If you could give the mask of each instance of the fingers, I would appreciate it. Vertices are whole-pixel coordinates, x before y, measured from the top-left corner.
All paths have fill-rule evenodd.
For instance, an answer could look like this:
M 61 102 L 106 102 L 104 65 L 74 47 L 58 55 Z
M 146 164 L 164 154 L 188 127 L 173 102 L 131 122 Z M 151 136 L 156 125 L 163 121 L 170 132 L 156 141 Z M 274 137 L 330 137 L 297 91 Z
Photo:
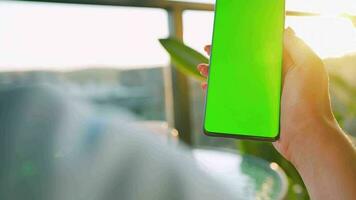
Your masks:
M 207 65 L 208 64 L 202 63 L 198 65 L 197 68 L 202 76 L 206 77 L 208 76 L 209 66 Z M 207 82 L 202 82 L 201 85 L 202 89 L 205 90 L 207 89 Z
M 294 31 L 290 28 L 285 29 L 284 40 L 284 62 L 283 60 L 284 67 L 284 71 L 288 71 L 288 67 L 289 68 L 294 65 L 297 66 L 304 66 L 305 63 L 308 63 L 313 62 L 317 60 L 321 60 L 319 58 L 311 48 L 299 38 L 295 35 Z
M 209 72 L 209 65 L 204 63 L 202 63 L 198 65 L 197 68 L 200 73 L 202 76 L 207 77 Z
M 202 63 L 197 66 L 197 68 L 198 70 L 202 76 L 207 77 L 209 72 L 209 65 L 204 63 Z M 204 51 L 210 56 L 211 52 L 211 45 L 207 45 L 204 47 Z M 208 85 L 207 86 L 207 82 L 203 82 L 202 81 L 201 86 L 204 91 L 206 90 Z
M 207 45 L 204 47 L 204 51 L 210 56 L 211 52 L 211 45 Z
M 207 77 L 208 75 L 209 69 L 209 65 L 204 63 L 200 63 L 202 64 L 198 64 L 197 68 L 202 76 Z M 209 55 L 210 55 L 211 49 L 211 45 L 206 45 L 204 48 L 205 52 Z

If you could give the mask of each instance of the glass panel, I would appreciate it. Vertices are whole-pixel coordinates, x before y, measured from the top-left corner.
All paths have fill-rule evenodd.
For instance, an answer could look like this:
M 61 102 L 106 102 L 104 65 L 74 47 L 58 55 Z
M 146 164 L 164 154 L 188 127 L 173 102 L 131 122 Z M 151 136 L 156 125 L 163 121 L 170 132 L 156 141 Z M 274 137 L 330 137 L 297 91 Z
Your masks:
M 211 44 L 213 26 L 214 14 L 213 12 L 207 11 L 185 11 L 183 14 L 184 37 L 184 41 L 187 43 L 193 48 L 206 55 L 206 54 L 203 49 L 205 45 Z
M 294 29 L 300 38 L 304 39 L 322 58 L 339 56 L 351 53 L 356 52 L 356 30 L 351 20 L 347 19 L 347 18 L 327 16 L 323 16 L 319 17 L 286 17 L 286 27 L 290 26 Z M 185 30 L 184 37 L 186 42 L 195 49 L 203 53 L 203 46 L 210 43 L 212 35 L 213 21 L 213 12 L 201 11 L 186 11 L 184 14 L 184 26 Z
M 20 70 L 41 69 L 70 70 L 91 67 L 129 68 L 166 66 L 170 60 L 160 45 L 158 39 L 168 37 L 167 16 L 166 11 L 158 9 L 81 5 L 38 3 L 16 2 L 2 1 L 0 5 L 0 70 Z
M 356 14 L 356 2 L 353 0 L 287 0 L 286 2 L 286 6 L 287 10 L 292 10 L 308 12 L 316 12 L 330 15 L 344 13 L 352 13 Z
M 167 13 L 163 10 L 156 9 L 63 4 L 1 1 L 0 6 L 0 86 L 40 83 L 53 84 L 59 87 L 65 87 L 68 92 L 91 102 L 102 111 L 115 115 L 122 112 L 129 113 L 124 116 L 137 116 L 145 120 L 165 120 L 163 81 L 163 66 L 168 66 L 169 58 L 157 39 L 167 37 L 168 33 Z
M 293 28 L 298 36 L 302 38 L 305 42 L 309 44 L 319 56 L 323 58 L 332 57 L 342 56 L 346 54 L 356 53 L 356 30 L 352 23 L 350 19 L 335 17 L 329 17 L 323 16 L 321 17 L 287 17 L 286 22 L 286 26 L 289 26 Z

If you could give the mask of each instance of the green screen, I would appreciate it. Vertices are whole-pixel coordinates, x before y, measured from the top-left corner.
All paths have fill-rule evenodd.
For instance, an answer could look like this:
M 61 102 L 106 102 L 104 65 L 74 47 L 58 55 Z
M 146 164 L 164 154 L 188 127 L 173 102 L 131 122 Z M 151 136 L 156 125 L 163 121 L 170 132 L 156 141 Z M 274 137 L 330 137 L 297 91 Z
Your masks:
M 279 133 L 280 104 L 281 86 L 281 78 L 284 20 L 284 0 L 217 0 L 216 6 L 213 37 L 206 105 L 204 129 L 207 134 L 219 135 L 224 136 L 228 135 L 235 136 L 245 136 L 253 138 L 275 139 Z

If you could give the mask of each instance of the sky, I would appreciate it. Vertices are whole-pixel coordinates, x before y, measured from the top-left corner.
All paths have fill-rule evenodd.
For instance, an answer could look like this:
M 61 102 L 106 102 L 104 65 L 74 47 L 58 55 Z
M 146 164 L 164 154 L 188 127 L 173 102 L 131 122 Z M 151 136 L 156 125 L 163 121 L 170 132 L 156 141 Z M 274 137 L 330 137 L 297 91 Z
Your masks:
M 59 70 L 72 70 L 90 67 L 134 68 L 167 66 L 170 58 L 160 45 L 157 39 L 168 37 L 168 29 L 167 14 L 164 10 L 156 9 L 120 7 L 56 4 L 1 1 L 0 6 L 0 71 L 44 69 Z M 320 17 L 287 17 L 286 26 L 290 26 L 295 29 L 296 33 L 303 39 L 323 58 L 340 56 L 356 52 L 356 30 L 349 20 L 336 17 L 340 13 L 356 13 L 356 0 L 289 0 L 286 9 L 319 12 L 324 14 Z M 210 43 L 213 23 L 213 13 L 202 11 L 185 11 L 183 16 L 184 24 L 184 37 L 187 44 L 202 52 L 202 46 Z

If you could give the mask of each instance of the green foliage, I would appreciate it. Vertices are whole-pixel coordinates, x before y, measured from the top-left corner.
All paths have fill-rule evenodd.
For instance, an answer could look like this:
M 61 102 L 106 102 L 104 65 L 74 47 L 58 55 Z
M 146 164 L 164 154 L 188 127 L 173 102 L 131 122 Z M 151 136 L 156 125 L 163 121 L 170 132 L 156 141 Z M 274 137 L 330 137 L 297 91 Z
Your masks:
M 159 40 L 161 44 L 167 51 L 170 55 L 173 63 L 178 70 L 185 74 L 193 77 L 199 80 L 205 80 L 205 77 L 201 76 L 199 72 L 197 71 L 196 66 L 201 63 L 207 63 L 209 62 L 208 58 L 207 58 L 198 52 L 191 48 L 183 44 L 183 43 L 176 39 L 170 38 L 166 38 L 168 39 L 161 39 Z

